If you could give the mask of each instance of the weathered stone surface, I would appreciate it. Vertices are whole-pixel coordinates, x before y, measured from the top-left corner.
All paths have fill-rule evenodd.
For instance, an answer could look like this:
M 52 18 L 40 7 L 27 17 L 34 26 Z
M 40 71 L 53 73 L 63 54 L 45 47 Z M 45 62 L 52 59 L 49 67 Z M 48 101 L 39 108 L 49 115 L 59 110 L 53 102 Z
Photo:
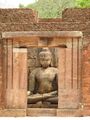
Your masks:
M 83 100 L 82 98 L 83 102 L 83 103 L 86 108 L 90 108 L 90 93 L 89 95 L 90 91 L 90 44 L 86 44 L 88 45 L 84 47 L 83 52 L 83 69 L 82 74 L 83 72 L 82 76 L 83 80 L 82 78 L 82 90 Z
M 1 33 L 3 31 L 46 31 L 44 30 L 49 31 L 47 30 L 55 31 L 53 30 L 62 31 L 66 30 L 69 31 L 82 31 L 84 36 L 83 39 L 83 43 L 88 46 L 85 47 L 87 48 L 83 49 L 83 62 L 82 66 L 83 72 L 83 80 L 81 77 L 82 83 L 80 83 L 80 86 L 82 86 L 82 97 L 81 97 L 83 104 L 84 108 L 82 109 L 86 109 L 81 112 L 82 114 L 80 115 L 90 115 L 90 110 L 89 112 L 90 106 L 90 97 L 89 93 L 90 89 L 89 85 L 90 81 L 90 75 L 89 71 L 90 71 L 89 59 L 90 55 L 89 56 L 90 49 L 90 45 L 86 43 L 89 43 L 90 39 L 90 9 L 68 9 L 63 12 L 63 16 L 62 20 L 48 20 L 50 22 L 47 22 L 47 20 L 38 20 L 37 17 L 36 12 L 34 15 L 34 12 L 30 10 L 17 9 L 15 10 L 8 10 L 0 9 L 0 29 Z M 0 78 L 1 82 L 0 83 L 2 83 L 2 65 L 0 61 Z M 0 44 L 0 59 L 1 57 L 2 59 L 2 55 L 1 51 L 2 46 Z M 66 117 L 68 113 L 65 112 L 64 111 L 62 116 L 66 115 Z M 64 81 L 61 82 L 63 82 L 62 89 L 64 86 Z M 0 86 L 1 85 L 0 90 L 1 92 L 2 84 L 0 84 Z M 59 115 L 61 116 L 61 114 L 59 111 L 58 114 Z M 0 99 L 0 100 L 3 104 L 3 100 Z M 72 112 L 69 114 L 71 117 Z M 0 112 L 0 116 L 2 113 L 3 112 Z M 14 115 L 11 113 L 9 114 L 11 117 L 11 114 Z M 1 96 L 0 98 L 4 96 L 0 95 Z M 36 51 L 38 50 L 34 51 L 38 54 Z M 76 78 L 76 74 L 75 72 L 75 76 Z M 76 85 L 75 83 L 75 87 L 76 89 Z M 39 63 L 35 64 L 38 65 Z M 79 113 L 80 114 L 76 116 L 78 116 L 81 114 Z M 39 22 L 37 24 L 37 21 Z M 31 51 L 30 55 L 32 53 Z M 74 54 L 76 54 L 75 51 Z M 56 114 L 55 112 L 54 116 Z M 31 59 L 30 56 L 29 58 Z M 33 63 L 33 58 L 32 60 Z M 31 56 L 33 57 L 33 55 Z M 5 72 L 4 70 L 3 72 Z M 83 100 L 82 98 L 83 96 Z M 1 103 L 0 105 L 1 107 Z M 4 113 L 6 113 L 5 111 Z M 33 22 L 35 23 L 32 23 Z M 64 59 L 64 56 L 63 57 Z M 76 57 L 75 58 L 76 60 Z M 30 66 L 29 67 L 30 69 Z M 63 73 L 64 75 L 64 72 Z M 18 113 L 19 115 L 19 112 Z M 0 60 L 1 61 L 1 59 Z
M 81 8 L 83 9 L 79 8 L 74 8 L 76 9 L 70 8 L 68 8 L 64 10 L 62 16 L 63 20 L 66 21 L 70 21 L 68 22 L 74 21 L 72 22 L 79 21 L 85 21 L 83 22 L 87 21 L 90 21 L 90 8 Z
M 29 9 L 0 9 L 0 23 L 26 23 L 37 22 L 37 12 L 33 11 L 35 10 Z
M 66 109 L 57 109 L 57 116 L 60 117 L 76 117 L 83 116 L 81 110 L 77 109 L 68 109 L 70 110 Z
M 57 112 L 57 110 L 55 109 L 41 108 L 42 109 L 36 108 L 30 108 L 32 109 L 28 108 L 27 111 L 27 116 L 56 116 Z
M 44 22 L 46 23 L 34 23 L 36 24 L 32 23 L 28 24 L 27 23 L 23 24 L 19 23 L 21 24 L 15 23 L 11 24 L 11 23 L 9 24 L 5 23 L 7 24 L 1 23 L 0 26 L 0 31 L 49 31 L 47 30 L 52 31 L 56 30 L 59 31 L 82 31 L 84 36 L 84 39 L 85 43 L 89 42 L 90 34 L 89 35 L 90 31 L 90 29 L 89 25 L 90 27 L 90 23 L 89 21 L 85 22 L 81 21 L 83 22 L 77 22 L 79 21 L 75 22 L 67 22 L 61 21 L 63 22 L 60 22 L 56 23 L 58 22 L 54 23 L 50 22 L 51 23 Z
M 6 80 L 5 78 L 7 84 L 6 91 L 6 108 L 13 109 L 13 108 L 16 109 L 26 109 L 27 105 L 27 95 L 26 97 L 27 89 L 27 49 L 23 48 L 19 49 L 20 48 L 13 48 L 11 51 L 12 53 L 13 51 L 13 59 L 12 56 L 10 52 L 10 51 L 8 51 L 8 55 L 9 59 L 8 57 L 9 60 L 7 62 L 8 67 L 9 67 L 8 71 L 6 71 L 7 74 L 7 72 L 9 73 L 6 78 Z M 12 68 L 12 72 L 11 70 L 10 68 Z M 10 78 L 11 76 L 11 80 Z M 9 62 L 11 63 L 8 63 Z
M 25 117 L 26 115 L 26 109 L 4 109 L 0 110 L 0 117 Z

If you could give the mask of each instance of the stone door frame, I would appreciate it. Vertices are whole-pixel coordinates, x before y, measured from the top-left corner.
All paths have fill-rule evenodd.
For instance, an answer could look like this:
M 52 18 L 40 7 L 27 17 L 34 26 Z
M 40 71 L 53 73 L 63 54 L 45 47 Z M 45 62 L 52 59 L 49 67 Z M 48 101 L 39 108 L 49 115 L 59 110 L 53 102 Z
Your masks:
M 11 115 L 12 111 L 13 112 L 12 116 L 35 116 L 45 115 L 46 116 L 67 116 L 67 114 L 72 116 L 76 114 L 76 116 L 78 116 L 78 112 L 80 108 L 79 103 L 77 103 L 81 96 L 79 96 L 81 92 L 80 90 L 81 90 L 80 86 L 81 82 L 79 81 L 78 83 L 77 78 L 78 80 L 80 79 L 81 81 L 81 72 L 80 70 L 80 75 L 75 73 L 75 74 L 74 78 L 72 74 L 70 71 L 70 75 L 73 77 L 73 83 L 72 81 L 70 77 L 67 75 L 69 74 L 68 70 L 71 71 L 71 66 L 72 68 L 73 71 L 75 69 L 70 65 L 72 64 L 65 63 L 66 67 L 65 69 L 65 70 L 63 69 L 64 65 L 64 61 L 63 60 L 69 58 L 70 56 L 68 55 L 72 55 L 72 60 L 70 59 L 66 60 L 66 62 L 71 62 L 75 59 L 78 59 L 75 61 L 81 60 L 77 57 L 78 58 L 74 58 L 75 54 L 76 56 L 80 54 L 81 54 L 82 42 L 82 32 L 78 31 L 32 31 L 26 32 L 28 31 L 24 31 L 20 32 L 2 32 L 1 35 L 2 52 L 4 57 L 3 57 L 4 59 L 2 60 L 5 60 L 5 55 L 3 45 L 6 44 L 7 44 L 8 48 L 8 55 L 12 55 L 12 51 L 13 47 L 15 47 L 17 48 L 13 51 L 17 56 L 17 51 L 16 49 L 17 49 L 21 46 L 19 53 L 23 53 L 23 56 L 22 56 L 26 61 L 26 54 L 27 52 L 25 47 L 56 47 L 60 48 L 59 51 L 60 55 L 60 59 L 63 59 L 61 60 L 59 60 L 59 68 L 60 72 L 58 73 L 62 76 L 59 76 L 59 80 L 61 77 L 61 84 L 58 83 L 59 87 L 58 91 L 59 91 L 60 95 L 59 93 L 58 107 L 57 109 L 41 108 L 27 108 L 27 102 L 26 104 L 27 99 L 27 97 L 25 97 L 25 92 L 27 91 L 27 87 L 23 85 L 22 84 L 22 89 L 21 87 L 20 92 L 23 92 L 24 98 L 23 97 L 21 98 L 26 99 L 26 102 L 24 99 L 21 105 L 19 105 L 16 98 L 16 105 L 17 107 L 10 105 L 12 104 L 7 105 L 10 107 L 5 107 L 7 97 L 3 97 L 4 101 L 4 110 L 6 115 Z M 16 91 L 11 90 L 12 88 L 12 86 L 9 85 L 12 83 L 10 83 L 11 81 L 10 80 L 8 84 L 9 86 L 7 87 L 8 89 L 8 94 L 7 94 L 8 96 L 10 91 L 11 92 L 11 96 L 14 94 L 16 94 Z M 5 85 L 6 84 L 2 83 L 3 85 L 2 96 L 4 96 L 7 90 L 5 89 Z M 5 63 L 6 62 L 2 61 L 2 68 L 3 72 L 6 72 L 5 68 Z M 65 82 L 64 79 L 65 75 L 66 75 L 68 82 Z M 2 81 L 5 80 L 5 75 L 2 75 Z M 68 49 L 69 48 L 65 54 L 65 50 L 68 45 Z M 67 70 L 67 74 L 64 75 L 64 71 Z M 76 70 L 75 72 L 79 69 L 74 66 Z M 8 43 L 4 43 L 5 40 L 9 42 Z M 77 46 L 77 51 L 75 48 L 74 50 L 74 46 L 76 48 Z M 71 51 L 71 47 L 73 47 L 72 51 Z M 26 63 L 24 60 L 24 64 L 26 65 Z M 67 98 L 67 102 L 65 98 L 65 96 Z M 20 91 L 17 91 L 17 95 L 18 93 Z M 47 40 L 43 39 L 46 38 L 47 38 Z M 70 66 L 70 69 L 66 69 L 67 68 L 69 68 Z M 72 83 L 69 84 L 69 82 L 72 82 Z M 79 52 L 79 48 L 80 46 L 80 50 Z M 75 108 L 72 106 L 76 106 Z M 71 111 L 70 109 L 72 109 L 72 113 Z M 72 42 L 71 43 L 71 44 L 68 43 Z M 18 54 L 18 55 L 22 55 L 20 54 Z M 66 53 L 67 57 L 65 55 Z M 80 67 L 81 70 L 81 66 L 78 67 Z M 72 52 L 73 50 L 73 53 L 70 52 Z M 9 74 L 10 76 L 10 71 Z M 26 79 L 27 75 L 25 78 Z M 9 80 L 11 79 L 10 77 Z M 17 87 L 17 82 L 16 85 Z M 76 103 L 74 102 L 77 101 Z M 9 62 L 8 64 L 10 64 Z M 79 63 L 77 64 L 79 65 Z M 16 77 L 15 79 L 17 79 Z M 24 80 L 23 82 L 25 82 Z M 27 85 L 26 83 L 25 85 Z M 64 108 L 64 112 L 63 110 Z M 69 42 L 66 42 L 67 41 Z M 9 60 L 9 57 L 8 58 Z M 74 62 L 73 63 L 74 65 Z M 78 76 L 80 77 L 77 77 Z M 10 103 L 10 100 L 9 101 Z M 23 104 L 25 105 L 22 105 Z

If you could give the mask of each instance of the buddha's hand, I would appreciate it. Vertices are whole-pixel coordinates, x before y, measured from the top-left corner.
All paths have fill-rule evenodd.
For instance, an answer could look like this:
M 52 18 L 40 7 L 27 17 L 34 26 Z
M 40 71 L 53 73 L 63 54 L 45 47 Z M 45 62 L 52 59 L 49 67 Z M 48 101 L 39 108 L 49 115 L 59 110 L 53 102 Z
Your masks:
M 43 94 L 43 97 L 53 97 L 57 95 L 57 91 L 53 91 L 53 92 Z
M 31 95 L 30 94 L 30 91 L 27 91 L 27 96 Z
M 56 96 L 58 92 L 56 91 L 54 91 L 49 94 L 54 95 Z
M 31 91 L 27 91 L 27 96 L 33 95 L 32 94 L 32 92 Z

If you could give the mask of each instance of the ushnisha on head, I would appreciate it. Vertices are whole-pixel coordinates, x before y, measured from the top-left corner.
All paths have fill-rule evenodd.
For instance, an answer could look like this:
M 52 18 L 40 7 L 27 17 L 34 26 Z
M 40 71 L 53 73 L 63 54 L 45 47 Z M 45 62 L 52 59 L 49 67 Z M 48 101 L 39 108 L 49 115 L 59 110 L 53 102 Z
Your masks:
M 43 68 L 49 68 L 47 67 L 51 66 L 52 55 L 49 49 L 47 48 L 43 48 L 41 52 L 39 54 L 40 63 Z

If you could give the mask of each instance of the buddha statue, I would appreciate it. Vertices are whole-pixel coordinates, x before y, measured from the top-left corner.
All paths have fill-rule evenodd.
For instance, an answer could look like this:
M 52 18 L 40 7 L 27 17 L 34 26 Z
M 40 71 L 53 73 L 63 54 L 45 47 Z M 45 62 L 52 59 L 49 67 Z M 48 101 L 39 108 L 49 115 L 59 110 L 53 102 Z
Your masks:
M 58 100 L 58 96 L 57 98 L 58 94 L 58 69 L 54 67 L 51 66 L 52 59 L 52 55 L 49 49 L 47 48 L 43 48 L 41 52 L 39 54 L 39 58 L 40 64 L 41 66 L 35 69 L 30 73 L 29 78 L 29 84 L 28 99 L 28 103 L 31 104 L 37 104 L 39 102 L 46 103 L 55 104 L 53 103 L 57 104 Z

